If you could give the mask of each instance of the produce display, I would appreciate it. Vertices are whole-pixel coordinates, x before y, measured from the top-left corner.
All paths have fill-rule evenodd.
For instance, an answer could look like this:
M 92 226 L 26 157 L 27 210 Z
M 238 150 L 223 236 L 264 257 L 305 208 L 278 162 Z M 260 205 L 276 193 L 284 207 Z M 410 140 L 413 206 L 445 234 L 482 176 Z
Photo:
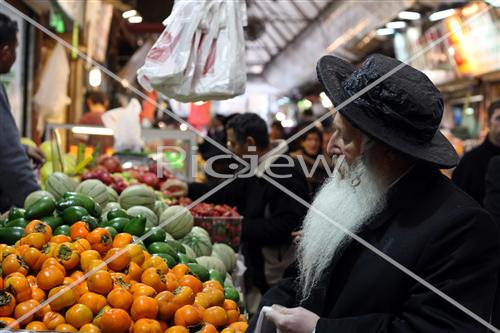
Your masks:
M 245 332 L 248 326 L 238 290 L 233 286 L 231 275 L 236 266 L 236 256 L 234 250 L 226 244 L 213 243 L 208 231 L 195 225 L 192 212 L 182 206 L 168 206 L 154 189 L 144 184 L 131 185 L 120 191 L 114 190 L 113 183 L 87 177 L 79 185 L 72 177 L 56 172 L 47 177 L 44 191 L 34 192 L 26 198 L 24 208 L 12 208 L 0 221 L 0 322 L 15 329 L 93 332 L 172 333 L 200 332 L 205 333 L 234 333 Z M 224 216 L 238 214 L 231 207 L 213 208 Z M 106 160 L 107 167 L 114 167 L 113 161 Z

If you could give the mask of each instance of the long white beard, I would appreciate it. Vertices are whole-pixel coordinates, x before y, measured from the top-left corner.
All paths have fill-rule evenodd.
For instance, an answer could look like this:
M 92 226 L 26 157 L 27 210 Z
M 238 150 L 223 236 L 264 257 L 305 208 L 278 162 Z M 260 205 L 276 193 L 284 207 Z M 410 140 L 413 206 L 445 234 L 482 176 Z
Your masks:
M 298 248 L 298 258 L 300 273 L 298 282 L 301 287 L 301 297 L 302 301 L 308 298 L 312 290 L 317 284 L 324 271 L 328 268 L 335 254 L 339 253 L 349 241 L 350 237 L 334 225 L 331 221 L 341 225 L 353 233 L 358 232 L 362 226 L 385 207 L 386 195 L 388 187 L 387 182 L 374 174 L 364 162 L 365 158 L 360 158 L 354 164 L 352 168 L 347 167 L 347 164 L 342 161 L 338 163 L 333 175 L 325 183 L 315 198 L 305 218 L 303 225 L 303 233 Z M 318 211 L 324 214 L 323 217 Z

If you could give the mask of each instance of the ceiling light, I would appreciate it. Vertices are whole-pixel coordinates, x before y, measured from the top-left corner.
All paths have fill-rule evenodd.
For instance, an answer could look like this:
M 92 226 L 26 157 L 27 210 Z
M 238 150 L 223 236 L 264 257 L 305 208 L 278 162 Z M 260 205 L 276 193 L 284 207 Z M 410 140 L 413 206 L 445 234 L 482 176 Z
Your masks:
M 135 16 L 128 18 L 128 22 L 132 24 L 141 23 L 143 20 L 144 19 L 140 16 Z
M 281 125 L 286 128 L 289 128 L 294 126 L 294 121 L 291 119 L 286 119 L 282 121 L 281 120 Z
M 282 112 L 278 112 L 275 117 L 276 119 L 277 120 L 281 122 L 282 121 L 286 119 L 286 115 Z
M 401 11 L 398 16 L 400 19 L 407 20 L 417 20 L 421 18 L 421 14 L 417 12 L 411 11 Z
M 137 15 L 137 11 L 135 10 L 129 10 L 124 12 L 123 11 L 122 16 L 125 19 L 127 19 Z
M 72 128 L 72 132 L 75 134 L 99 135 L 105 135 L 112 136 L 114 132 L 111 128 L 97 127 L 77 126 Z
M 377 29 L 376 33 L 378 36 L 382 36 L 391 35 L 395 33 L 394 29 L 388 28 L 379 28 L 381 29 Z
M 264 66 L 262 65 L 252 65 L 248 67 L 248 72 L 252 74 L 261 74 L 263 71 L 264 70 Z
M 469 16 L 474 14 L 479 10 L 479 6 L 477 3 L 473 3 L 475 4 L 472 4 L 463 8 L 461 11 L 462 15 L 465 16 Z
M 390 29 L 401 29 L 406 27 L 407 26 L 406 22 L 402 21 L 394 21 L 386 24 L 386 27 Z
M 100 86 L 102 82 L 102 74 L 99 68 L 92 68 L 89 73 L 89 84 L 90 86 L 95 88 Z
M 186 123 L 181 123 L 179 127 L 181 131 L 186 131 L 188 129 L 188 125 L 184 124 Z
M 434 13 L 429 16 L 429 20 L 432 21 L 436 21 L 452 16 L 454 13 L 455 15 L 455 9 L 447 9 L 445 10 L 439 11 Z

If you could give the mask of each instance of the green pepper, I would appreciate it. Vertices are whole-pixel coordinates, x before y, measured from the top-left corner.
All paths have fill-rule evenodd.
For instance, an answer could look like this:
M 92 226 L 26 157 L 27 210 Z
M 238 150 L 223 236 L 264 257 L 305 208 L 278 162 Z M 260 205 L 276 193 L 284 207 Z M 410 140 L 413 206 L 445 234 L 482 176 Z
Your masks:
M 124 218 L 129 218 L 129 216 L 124 209 L 120 208 L 113 208 L 109 210 L 107 214 L 107 220 L 109 221 L 119 217 Z
M 218 281 L 221 285 L 222 287 L 224 284 L 224 278 L 219 271 L 212 269 L 210 269 L 209 272 L 209 279 L 212 280 Z
M 25 209 L 17 208 L 18 207 L 14 207 L 9 210 L 8 219 L 8 221 L 14 220 L 19 218 L 23 218 L 25 214 Z
M 12 227 L 5 227 L 0 229 L 0 243 L 2 244 L 13 245 L 20 239 L 24 236 L 24 228 L 20 227 L 14 227 L 16 226 Z
M 68 225 L 60 225 L 53 231 L 53 235 L 63 235 L 70 236 L 70 226 Z
M 146 222 L 146 218 L 142 215 L 138 215 L 131 218 L 129 222 L 124 226 L 123 232 L 129 233 L 129 234 L 137 236 L 141 236 L 144 234 Z
M 148 231 L 146 232 L 150 234 L 149 235 L 148 237 L 144 239 L 145 244 L 149 245 L 155 242 L 163 242 L 165 239 L 166 234 L 164 230 L 160 228 L 154 227 Z M 178 251 L 174 248 L 174 250 Z
M 48 216 L 52 215 L 56 207 L 56 202 L 52 198 L 46 197 L 42 197 L 26 209 L 25 216 L 27 220 L 39 219 Z
M 179 242 L 175 240 L 165 240 L 165 237 L 164 238 L 164 242 L 174 249 L 177 253 L 181 253 L 186 254 L 186 251 L 184 246 Z M 163 234 L 165 235 L 165 233 Z
M 62 216 L 64 223 L 70 225 L 78 221 L 80 221 L 83 216 L 89 215 L 88 211 L 84 208 L 79 206 L 74 206 L 66 208 L 63 212 Z
M 179 262 L 184 264 L 191 263 L 196 263 L 196 260 L 190 257 L 185 254 L 179 252 L 179 253 L 176 254 L 179 256 Z
M 240 299 L 240 295 L 238 291 L 233 287 L 229 287 L 229 286 L 224 288 L 224 294 L 226 299 L 232 300 L 238 303 Z
M 43 222 L 47 224 L 54 230 L 58 227 L 64 223 L 62 217 L 58 216 L 46 216 L 41 219 Z
M 24 228 L 27 226 L 28 222 L 27 220 L 21 217 L 16 219 L 10 220 L 6 222 L 5 221 L 4 227 L 20 227 Z
M 90 215 L 84 215 L 86 216 L 82 216 L 80 220 L 89 224 L 90 230 L 92 230 L 98 227 L 99 226 L 99 222 L 98 219 Z
M 177 266 L 177 261 L 171 256 L 165 253 L 156 253 L 158 254 L 154 254 L 154 256 L 158 256 L 162 258 L 167 264 L 167 265 L 169 268 L 173 268 L 176 264 Z
M 58 205 L 58 210 L 62 211 L 69 207 L 74 206 L 79 206 L 85 208 L 91 215 L 95 216 L 99 216 L 98 212 L 100 207 L 92 198 L 86 195 L 81 193 L 71 192 L 67 192 L 62 199 Z
M 114 227 L 110 226 L 107 226 L 103 228 L 106 229 L 111 235 L 113 239 L 118 233 L 118 232 Z
M 130 219 L 122 217 L 117 217 L 115 218 L 107 221 L 104 225 L 105 226 L 110 226 L 114 228 L 119 232 L 122 232 L 127 224 L 130 222 Z
M 191 273 L 196 276 L 199 280 L 203 282 L 207 281 L 210 277 L 208 269 L 201 265 L 196 263 L 188 263 L 186 264 L 189 268 Z

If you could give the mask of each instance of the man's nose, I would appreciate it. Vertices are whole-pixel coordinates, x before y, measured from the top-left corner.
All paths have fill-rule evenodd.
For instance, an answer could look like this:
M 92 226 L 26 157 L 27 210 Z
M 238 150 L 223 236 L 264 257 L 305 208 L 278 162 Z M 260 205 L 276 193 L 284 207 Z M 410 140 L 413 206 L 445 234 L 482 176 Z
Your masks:
M 336 139 L 335 136 L 332 136 L 329 141 L 327 147 L 327 152 L 330 156 L 339 155 L 343 154 L 343 152 L 339 145 L 336 143 Z

